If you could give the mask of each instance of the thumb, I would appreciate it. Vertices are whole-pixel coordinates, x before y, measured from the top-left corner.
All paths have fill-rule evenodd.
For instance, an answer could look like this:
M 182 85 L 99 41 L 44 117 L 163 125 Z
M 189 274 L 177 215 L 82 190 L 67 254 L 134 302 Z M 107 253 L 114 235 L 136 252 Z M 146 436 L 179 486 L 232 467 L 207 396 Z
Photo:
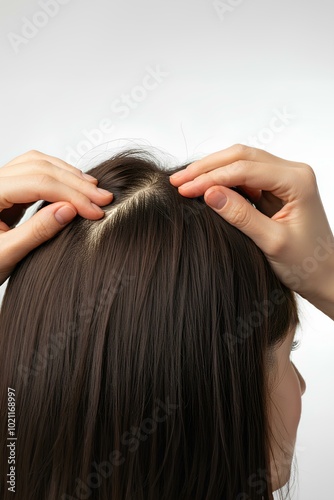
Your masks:
M 273 239 L 273 235 L 279 233 L 279 224 L 263 214 L 242 196 L 232 189 L 220 186 L 211 186 L 204 194 L 204 201 L 225 220 L 240 230 L 254 241 L 261 250 L 266 253 L 270 252 L 271 243 Z
M 77 212 L 71 204 L 55 203 L 43 208 L 33 215 L 30 219 L 18 226 L 6 232 L 6 240 L 3 246 L 6 256 L 6 260 L 12 265 L 16 264 L 32 250 L 53 237 L 59 232 L 76 216 Z

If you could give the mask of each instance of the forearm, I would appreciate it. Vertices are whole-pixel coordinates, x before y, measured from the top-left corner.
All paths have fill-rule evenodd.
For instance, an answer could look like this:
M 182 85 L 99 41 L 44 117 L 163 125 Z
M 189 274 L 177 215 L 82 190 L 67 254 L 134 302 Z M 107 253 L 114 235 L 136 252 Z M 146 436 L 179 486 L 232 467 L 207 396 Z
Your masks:
M 323 273 L 322 277 L 312 290 L 312 292 L 303 294 L 302 297 L 306 299 L 325 314 L 334 320 L 334 261 L 331 265 L 327 266 Z
M 332 300 L 328 299 L 322 299 L 324 300 L 317 299 L 313 300 L 309 300 L 312 304 L 320 310 L 334 321 L 334 301 L 332 297 Z M 334 290 L 332 296 L 333 298 L 334 296 Z

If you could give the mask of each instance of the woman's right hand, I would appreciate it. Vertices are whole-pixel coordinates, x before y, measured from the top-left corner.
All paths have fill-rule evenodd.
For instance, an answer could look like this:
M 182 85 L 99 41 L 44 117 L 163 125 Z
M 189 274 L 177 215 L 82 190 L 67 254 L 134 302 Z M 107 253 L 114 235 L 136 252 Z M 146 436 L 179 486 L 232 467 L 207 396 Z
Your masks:
M 196 161 L 170 178 L 171 183 L 178 188 L 181 195 L 188 197 L 196 197 L 204 195 L 205 202 L 227 221 L 250 237 L 263 252 L 280 280 L 287 286 L 309 300 L 323 292 L 326 281 L 331 280 L 331 289 L 334 294 L 334 237 L 319 194 L 315 173 L 311 167 L 303 163 L 284 160 L 265 151 L 242 145 L 235 145 Z M 225 195 L 227 199 L 226 203 L 222 208 L 214 205 L 216 195 Z M 243 190 L 252 204 L 235 191 L 230 187 L 238 187 Z

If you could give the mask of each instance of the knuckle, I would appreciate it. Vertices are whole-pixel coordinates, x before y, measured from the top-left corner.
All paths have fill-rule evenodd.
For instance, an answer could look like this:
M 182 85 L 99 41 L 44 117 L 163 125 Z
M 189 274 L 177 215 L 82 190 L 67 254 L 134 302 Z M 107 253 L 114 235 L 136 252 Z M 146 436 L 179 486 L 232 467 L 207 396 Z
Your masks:
M 38 158 L 42 156 L 42 153 L 40 151 L 32 149 L 25 153 L 25 156 L 30 159 Z
M 33 224 L 32 227 L 31 233 L 33 238 L 37 241 L 42 241 L 48 238 L 49 234 L 49 225 L 43 220 L 39 220 L 38 223 Z
M 305 164 L 301 164 L 301 168 L 299 170 L 300 177 L 299 188 L 301 190 L 301 194 L 304 199 L 312 198 L 317 190 L 317 182 L 316 175 L 313 169 L 309 165 Z
M 44 159 L 40 159 L 38 160 L 34 160 L 34 170 L 35 170 L 41 174 L 39 175 L 44 175 L 48 177 L 50 182 L 50 180 L 54 178 L 52 177 L 56 177 L 58 178 L 61 174 L 61 169 L 60 169 L 48 161 Z
M 231 218 L 233 222 L 237 227 L 244 228 L 248 226 L 250 222 L 251 218 L 250 214 L 246 207 L 242 205 L 243 206 L 236 206 L 233 210 L 232 215 L 231 213 Z
M 245 165 L 245 161 L 241 160 L 238 160 L 233 163 L 233 171 L 236 172 L 240 173 L 240 172 L 244 171 Z
M 41 169 L 46 169 L 50 170 L 53 166 L 50 162 L 44 159 L 39 159 L 34 161 L 34 164 L 37 166 Z
M 303 164 L 302 169 L 303 174 L 308 181 L 308 182 L 312 183 L 316 183 L 316 176 L 315 172 L 312 167 L 307 164 Z
M 239 143 L 235 143 L 232 147 L 236 153 L 240 152 L 241 154 L 247 147 L 247 146 L 243 144 Z
M 240 143 L 236 143 L 238 144 L 234 144 L 232 147 L 236 155 L 247 158 L 251 158 L 255 153 L 255 149 L 247 145 L 242 144 Z
M 224 167 L 223 174 L 224 172 L 224 177 L 230 184 L 232 181 L 233 178 L 234 180 L 237 176 L 238 182 L 238 184 L 242 184 L 245 183 L 246 175 L 247 171 L 246 173 L 247 162 L 243 160 L 237 160 L 231 164 L 226 167 Z

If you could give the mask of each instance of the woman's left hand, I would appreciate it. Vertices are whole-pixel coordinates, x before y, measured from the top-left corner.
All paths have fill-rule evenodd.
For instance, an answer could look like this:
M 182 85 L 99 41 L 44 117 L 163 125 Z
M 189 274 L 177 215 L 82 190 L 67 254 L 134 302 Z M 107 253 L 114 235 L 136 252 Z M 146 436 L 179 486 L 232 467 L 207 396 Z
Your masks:
M 96 220 L 104 216 L 104 211 L 96 205 L 104 206 L 112 202 L 113 194 L 103 190 L 99 191 L 96 185 L 98 180 L 85 174 L 80 170 L 57 158 L 49 156 L 37 151 L 31 151 L 16 158 L 4 166 L 0 168 L 0 285 L 4 283 L 14 269 L 17 263 L 21 260 L 32 250 L 53 237 L 67 225 L 78 213 L 83 217 Z M 45 200 L 53 203 L 40 210 L 29 219 L 18 227 L 15 227 L 24 214 L 27 208 L 38 200 Z

